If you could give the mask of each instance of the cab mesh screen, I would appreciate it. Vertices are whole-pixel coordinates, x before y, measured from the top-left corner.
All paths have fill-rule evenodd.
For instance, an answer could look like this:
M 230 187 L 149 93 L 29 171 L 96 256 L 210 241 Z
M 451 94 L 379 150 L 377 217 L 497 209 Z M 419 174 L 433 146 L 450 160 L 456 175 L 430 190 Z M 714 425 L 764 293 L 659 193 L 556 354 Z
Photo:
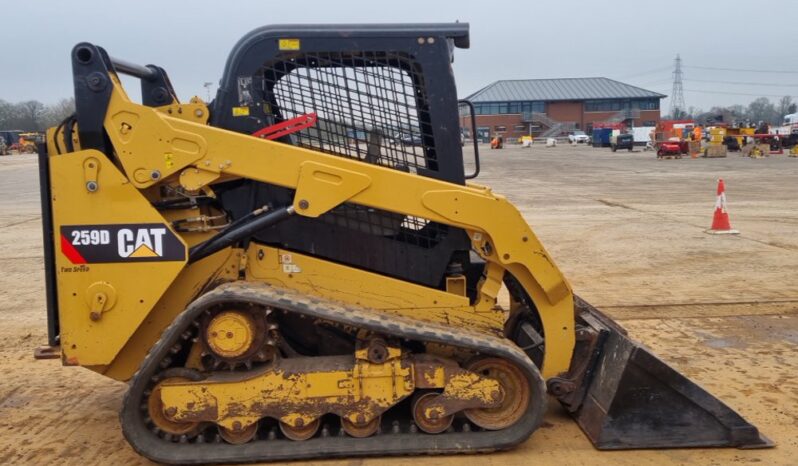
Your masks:
M 399 54 L 380 52 L 336 53 L 308 53 L 286 56 L 275 62 L 265 65 L 263 69 L 263 88 L 266 99 L 265 111 L 272 124 L 315 112 L 318 120 L 314 126 L 291 134 L 284 142 L 334 155 L 347 157 L 411 173 L 427 170 L 438 170 L 423 77 L 409 57 Z M 363 233 L 391 238 L 408 246 L 431 249 L 442 240 L 448 230 L 446 226 L 420 218 L 407 216 L 346 202 L 319 217 L 320 221 Z
M 313 112 L 317 114 L 318 121 L 314 126 L 291 135 L 291 143 L 327 153 L 358 159 L 366 162 L 415 173 L 422 169 L 437 170 L 434 147 L 423 78 L 409 58 L 400 54 L 379 52 L 355 53 L 317 53 L 294 56 L 266 65 L 263 70 L 264 90 L 272 104 L 264 107 L 275 123 Z

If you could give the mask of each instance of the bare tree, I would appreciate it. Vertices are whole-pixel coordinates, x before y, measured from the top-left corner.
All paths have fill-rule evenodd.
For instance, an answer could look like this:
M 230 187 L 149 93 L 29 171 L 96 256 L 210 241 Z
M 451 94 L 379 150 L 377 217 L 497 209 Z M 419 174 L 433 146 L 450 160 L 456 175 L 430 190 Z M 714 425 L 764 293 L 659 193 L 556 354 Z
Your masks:
M 681 120 L 689 118 L 688 117 L 688 113 L 684 110 L 679 107 L 675 108 L 672 114 L 667 117 L 670 119 L 677 120 Z
M 55 104 L 46 106 L 39 101 L 33 100 L 16 103 L 10 103 L 0 99 L 0 130 L 40 131 L 58 124 L 75 111 L 75 105 L 74 98 L 62 99 Z
M 693 118 L 701 124 L 711 125 L 721 123 L 733 125 L 757 125 L 761 122 L 776 126 L 782 122 L 784 115 L 796 112 L 798 106 L 791 97 L 787 96 L 782 98 L 775 104 L 765 97 L 758 98 L 751 102 L 747 107 L 737 104 L 724 107 L 712 107 L 707 113 L 692 109 L 684 116 Z
M 0 129 L 11 129 L 13 121 L 15 117 L 14 109 L 14 105 L 4 100 L 0 99 Z
M 740 105 L 738 110 L 731 107 L 721 107 L 715 106 L 706 112 L 702 112 L 694 116 L 698 123 L 704 125 L 713 125 L 721 123 L 729 124 L 733 124 L 743 119 L 744 108 Z
M 792 96 L 783 96 L 779 101 L 777 107 L 779 116 L 783 118 L 787 114 L 795 113 L 796 105 L 793 101 Z
M 62 99 L 55 104 L 47 106 L 41 117 L 40 122 L 42 128 L 47 128 L 56 126 L 69 116 L 75 112 L 75 102 L 73 97 L 68 99 Z
M 20 129 L 26 131 L 37 131 L 43 129 L 40 119 L 45 111 L 45 106 L 40 102 L 35 100 L 31 100 L 18 103 L 14 105 L 14 122 L 16 127 L 13 129 Z
M 747 116 L 751 121 L 752 123 L 757 124 L 760 122 L 770 123 L 768 124 L 780 123 L 781 118 L 778 114 L 776 107 L 767 97 L 760 97 L 750 103 L 747 110 Z

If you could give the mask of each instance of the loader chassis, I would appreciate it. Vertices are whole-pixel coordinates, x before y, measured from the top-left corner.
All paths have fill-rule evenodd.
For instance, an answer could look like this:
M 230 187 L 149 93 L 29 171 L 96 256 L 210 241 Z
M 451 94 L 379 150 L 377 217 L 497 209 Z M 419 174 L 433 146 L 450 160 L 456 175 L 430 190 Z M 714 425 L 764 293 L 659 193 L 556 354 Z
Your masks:
M 130 385 L 121 410 L 122 429 L 134 449 L 153 460 L 171 463 L 237 462 L 335 456 L 489 451 L 517 446 L 538 427 L 546 408 L 546 390 L 558 397 L 600 447 L 674 446 L 684 429 L 669 432 L 641 411 L 618 425 L 625 405 L 616 403 L 604 387 L 627 377 L 646 378 L 649 368 L 669 376 L 645 387 L 655 395 L 673 392 L 677 373 L 626 337 L 622 329 L 573 296 L 571 288 L 515 206 L 489 188 L 465 182 L 454 83 L 450 66 L 453 48 L 468 46 L 467 25 L 266 27 L 245 35 L 230 55 L 215 102 L 179 103 L 163 69 L 115 60 L 94 44 L 77 44 L 72 53 L 77 113 L 49 132 L 40 154 L 50 344 L 60 344 L 64 364 L 84 366 Z M 714 433 L 690 445 L 768 445 L 767 440 L 731 410 L 686 379 L 679 395 L 687 413 L 698 403 L 714 403 L 704 427 Z M 266 127 L 296 120 L 316 122 L 272 141 L 250 135 Z M 116 73 L 132 74 L 142 80 L 142 105 L 129 100 Z M 633 427 L 642 429 L 620 440 L 601 435 Z M 509 309 L 496 304 L 503 286 L 510 294 Z M 651 430 L 664 433 L 665 442 L 651 443 Z M 628 361 L 610 364 L 623 347 Z M 630 368 L 646 356 L 650 367 Z

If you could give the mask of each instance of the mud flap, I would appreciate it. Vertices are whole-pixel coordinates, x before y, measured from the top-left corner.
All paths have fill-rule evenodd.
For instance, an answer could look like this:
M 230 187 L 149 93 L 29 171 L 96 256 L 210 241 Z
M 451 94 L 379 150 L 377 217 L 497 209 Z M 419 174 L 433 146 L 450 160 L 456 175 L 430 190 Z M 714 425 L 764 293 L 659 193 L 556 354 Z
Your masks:
M 575 418 L 582 429 L 598 449 L 713 447 L 763 448 L 774 446 L 772 442 L 736 412 L 653 354 L 645 347 L 629 338 L 623 328 L 580 298 L 575 299 L 578 328 L 577 346 L 569 373 L 548 381 L 549 390 Z

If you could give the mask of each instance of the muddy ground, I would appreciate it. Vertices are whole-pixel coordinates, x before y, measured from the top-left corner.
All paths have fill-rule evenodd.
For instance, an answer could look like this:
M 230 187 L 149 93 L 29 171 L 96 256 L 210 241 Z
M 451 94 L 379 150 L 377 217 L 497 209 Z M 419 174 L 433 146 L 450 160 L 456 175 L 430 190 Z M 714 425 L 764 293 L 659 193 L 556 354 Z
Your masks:
M 798 233 L 798 159 L 779 155 L 757 160 L 749 158 L 656 160 L 651 152 L 613 153 L 605 149 L 563 146 L 482 150 L 483 173 L 476 181 L 492 186 L 517 204 L 575 288 L 576 292 L 620 321 L 633 336 L 744 415 L 778 444 L 771 450 L 702 449 L 657 451 L 597 452 L 557 405 L 551 402 L 544 426 L 519 448 L 509 452 L 480 456 L 353 460 L 339 464 L 474 464 L 487 465 L 536 464 L 722 464 L 737 463 L 794 464 L 798 453 Z M 133 452 L 123 438 L 116 418 L 125 386 L 81 368 L 61 368 L 59 360 L 33 361 L 32 352 L 46 337 L 37 171 L 35 156 L 13 156 L 0 159 L 0 279 L 0 464 L 149 464 Z M 742 233 L 738 236 L 711 236 L 704 233 L 711 220 L 716 179 L 726 179 L 732 225 Z

